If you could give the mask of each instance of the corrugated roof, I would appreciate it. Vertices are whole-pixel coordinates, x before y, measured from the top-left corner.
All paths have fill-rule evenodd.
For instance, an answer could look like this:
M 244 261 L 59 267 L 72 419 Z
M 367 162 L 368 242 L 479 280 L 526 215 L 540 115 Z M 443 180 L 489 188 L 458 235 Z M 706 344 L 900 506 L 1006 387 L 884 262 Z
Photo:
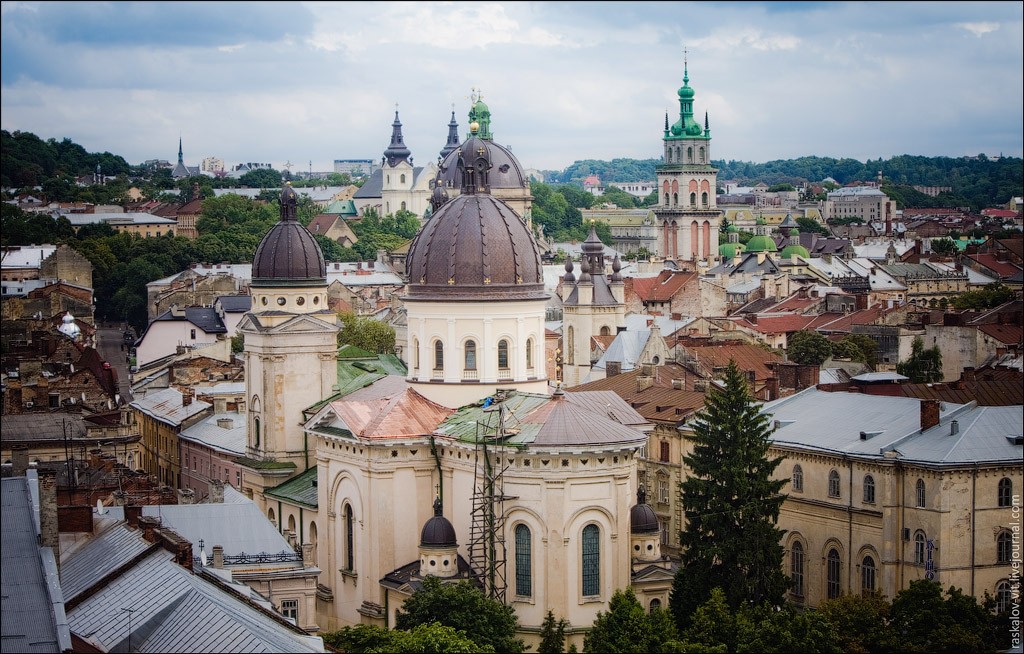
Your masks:
M 218 451 L 234 455 L 244 455 L 246 451 L 246 442 L 247 434 L 245 417 L 237 412 L 215 414 L 180 432 L 180 437 L 185 440 L 199 443 L 210 447 Z M 218 423 L 225 420 L 230 422 L 230 427 L 223 427 Z
M 174 426 L 179 426 L 187 419 L 207 409 L 211 408 L 211 404 L 198 400 L 194 400 L 188 405 L 183 406 L 181 392 L 174 388 L 168 388 L 152 393 L 148 393 L 144 398 L 132 402 L 130 406 L 158 420 Z
M 128 561 L 146 551 L 152 545 L 143 539 L 140 531 L 127 528 L 122 524 L 107 520 L 99 523 L 101 531 L 97 533 L 87 542 L 61 563 L 61 583 L 66 600 L 72 600 L 80 593 Z M 120 514 L 110 515 L 114 519 L 123 515 L 123 507 L 111 507 L 119 510 Z
M 1016 379 L 969 381 L 934 384 L 901 384 L 899 388 L 905 396 L 921 399 L 932 399 L 961 404 L 975 401 L 981 406 L 1004 406 L 1024 404 L 1024 388 L 1018 374 Z
M 318 492 L 317 479 L 318 469 L 314 466 L 274 488 L 265 491 L 265 495 L 287 501 L 304 505 L 315 509 L 318 505 Z
M 7 443 L 17 441 L 63 440 L 66 435 L 75 440 L 87 438 L 83 417 L 79 414 L 65 413 L 50 413 L 33 413 L 4 415 L 0 432 L 0 442 Z
M 397 438 L 430 434 L 452 411 L 425 398 L 410 387 L 404 377 L 390 375 L 381 378 L 370 385 L 329 403 L 329 411 L 335 416 L 328 426 L 347 430 L 358 437 L 367 438 Z M 327 417 L 323 413 L 326 408 L 314 420 L 314 425 L 324 422 Z
M 0 545 L 0 598 L 0 611 L 3 617 L 0 635 L 0 651 L 6 653 L 70 651 L 71 642 L 55 560 L 51 548 L 39 548 L 30 492 L 26 477 L 2 479 L 0 487 Z

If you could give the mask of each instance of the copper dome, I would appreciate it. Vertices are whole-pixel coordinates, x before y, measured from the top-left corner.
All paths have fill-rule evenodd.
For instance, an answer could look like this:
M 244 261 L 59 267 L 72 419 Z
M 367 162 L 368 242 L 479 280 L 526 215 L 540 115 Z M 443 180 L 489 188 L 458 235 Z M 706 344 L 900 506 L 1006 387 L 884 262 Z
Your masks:
M 540 255 L 535 241 L 526 224 L 508 205 L 486 193 L 464 193 L 441 207 L 424 225 L 411 244 L 407 260 L 408 298 L 413 300 L 546 299 Z
M 489 152 L 492 167 L 489 173 L 490 188 L 495 189 L 520 189 L 529 187 L 529 180 L 516 157 L 512 154 L 510 150 L 490 140 L 480 139 Z M 463 184 L 462 175 L 457 165 L 459 157 L 458 149 L 447 154 L 442 160 L 439 166 L 438 178 L 443 180 L 445 187 L 459 189 Z M 459 149 L 466 147 L 465 142 Z
M 326 266 L 322 251 L 311 233 L 297 221 L 297 210 L 298 196 L 289 184 L 282 190 L 280 201 L 280 220 L 265 236 L 256 250 L 252 266 L 252 286 L 301 286 L 326 284 Z
M 440 499 L 436 499 L 434 503 L 434 515 L 425 524 L 422 530 L 420 545 L 430 547 L 440 547 L 457 546 L 457 539 L 455 529 L 449 520 L 442 515 Z
M 650 533 L 659 531 L 660 525 L 656 514 L 651 506 L 646 503 L 645 493 L 642 487 L 638 491 L 638 503 L 631 508 L 630 513 L 630 523 L 631 533 L 636 534 Z

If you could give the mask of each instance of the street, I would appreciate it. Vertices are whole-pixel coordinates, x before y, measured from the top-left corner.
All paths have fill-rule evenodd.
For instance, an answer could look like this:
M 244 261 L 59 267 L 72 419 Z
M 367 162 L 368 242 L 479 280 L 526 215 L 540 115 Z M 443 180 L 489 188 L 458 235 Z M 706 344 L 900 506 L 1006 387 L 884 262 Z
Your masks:
M 129 378 L 129 370 L 127 359 L 131 343 L 124 341 L 123 336 L 124 331 L 121 323 L 97 323 L 96 348 L 103 359 L 108 362 L 117 371 L 118 385 L 118 391 L 124 403 L 132 401 Z

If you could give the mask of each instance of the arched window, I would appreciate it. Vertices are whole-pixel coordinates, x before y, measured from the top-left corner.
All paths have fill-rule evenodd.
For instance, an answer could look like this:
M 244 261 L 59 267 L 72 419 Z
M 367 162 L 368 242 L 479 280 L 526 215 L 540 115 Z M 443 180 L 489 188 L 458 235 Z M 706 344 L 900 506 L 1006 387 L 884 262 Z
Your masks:
M 704 147 L 699 148 L 699 159 L 700 163 L 706 163 L 706 152 Z
M 402 201 L 400 204 L 400 210 L 404 211 L 407 209 L 407 205 L 405 201 Z
M 799 541 L 795 541 L 792 546 L 790 558 L 790 563 L 793 595 L 800 597 L 804 597 L 804 575 L 805 557 L 803 545 Z
M 260 419 L 257 415 L 254 419 L 253 431 L 254 449 L 259 449 L 261 441 L 260 426 Z
M 602 325 L 599 331 L 600 335 L 605 336 L 609 335 L 611 334 L 609 326 L 605 325 Z
M 793 467 L 791 484 L 792 486 L 792 490 L 796 492 L 803 492 L 803 476 L 802 467 L 798 464 Z
M 670 147 L 666 152 L 666 163 L 671 163 L 672 161 L 672 150 Z
M 704 208 L 708 208 L 709 206 L 709 196 L 707 192 L 702 192 L 701 197 L 701 201 L 703 209 Z
M 668 193 L 665 193 L 664 200 L 664 206 L 669 206 L 670 204 L 670 197 Z
M 999 582 L 996 587 L 995 595 L 996 603 L 996 612 L 1001 614 L 1009 612 L 1011 608 L 1012 592 L 1009 582 L 1004 580 Z
M 476 370 L 476 343 L 472 339 L 466 342 L 465 347 L 464 366 L 466 370 Z
M 296 534 L 296 523 L 294 515 L 289 515 L 288 522 L 288 530 Z
M 834 470 L 830 471 L 828 478 L 828 493 L 829 497 L 839 498 L 841 494 L 840 489 L 840 477 L 838 471 Z
M 498 342 L 498 368 L 506 371 L 509 367 L 509 344 L 507 340 L 503 339 Z
M 689 163 L 693 163 L 693 148 L 688 146 L 687 151 L 687 162 Z
M 515 529 L 515 594 L 524 597 L 532 596 L 532 568 L 531 533 L 529 527 L 524 524 L 518 524 Z
M 926 539 L 925 534 L 921 531 L 915 532 L 914 541 L 914 564 L 924 565 L 926 561 Z
M 567 346 L 565 352 L 565 363 L 572 365 L 574 362 L 574 328 L 569 325 L 567 332 Z
M 311 522 L 309 526 L 309 542 L 312 546 L 311 553 L 313 562 L 317 561 L 318 551 L 317 553 L 318 543 L 318 534 L 317 527 L 315 522 Z
M 268 517 L 269 521 L 275 524 L 276 527 L 276 515 L 273 509 L 274 508 L 268 508 Z
M 526 368 L 532 370 L 534 366 L 533 361 L 534 338 L 528 338 L 526 345 Z
M 582 534 L 582 595 L 587 596 L 600 595 L 600 537 L 599 528 L 595 525 L 591 524 L 584 527 Z
M 831 599 L 839 597 L 841 589 L 841 565 L 840 556 L 837 549 L 833 548 L 828 551 L 826 566 L 827 564 L 826 591 L 827 599 Z
M 444 347 L 442 342 L 439 340 L 434 342 L 434 369 L 439 371 L 444 369 Z
M 872 475 L 865 475 L 864 480 L 863 499 L 864 503 L 873 504 L 875 503 L 875 483 Z
M 1012 489 L 1012 481 L 1008 478 L 1003 477 L 998 483 L 998 507 L 1011 507 Z
M 696 207 L 696 193 L 691 191 L 690 196 L 690 206 L 692 207 Z
M 861 570 L 861 588 L 862 594 L 868 594 L 876 591 L 876 569 L 874 559 L 870 556 L 865 556 L 862 561 Z
M 400 177 L 400 182 L 401 184 L 405 184 L 406 182 L 406 176 L 405 174 L 401 174 Z
M 1010 531 L 1004 530 L 997 535 L 997 563 L 1003 564 L 1007 564 L 1011 562 L 1011 545 L 1012 541 Z
M 661 600 L 656 598 L 651 600 L 649 607 L 649 611 L 652 615 L 657 609 L 658 611 L 661 607 Z
M 354 523 L 353 510 L 351 504 L 346 504 L 344 511 L 345 549 L 345 570 L 350 571 L 354 571 Z
M 413 351 L 414 371 L 418 373 L 420 366 L 420 355 L 418 343 L 418 339 L 413 339 L 412 346 Z
M 679 203 L 678 198 L 678 193 L 673 193 L 673 203 L 672 201 L 673 206 L 678 206 Z
M 926 489 L 924 479 L 918 479 L 915 486 L 916 492 L 916 507 L 922 508 L 925 507 L 926 501 Z

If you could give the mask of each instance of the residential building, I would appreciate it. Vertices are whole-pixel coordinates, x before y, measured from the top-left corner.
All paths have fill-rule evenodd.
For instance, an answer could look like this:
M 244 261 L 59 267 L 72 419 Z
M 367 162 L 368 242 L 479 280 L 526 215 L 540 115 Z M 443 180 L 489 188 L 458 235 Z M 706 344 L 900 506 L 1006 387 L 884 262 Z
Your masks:
M 890 200 L 880 189 L 870 186 L 854 186 L 841 188 L 828 193 L 824 208 L 825 218 L 829 223 L 854 219 L 865 224 L 883 221 L 888 211 L 890 215 L 896 212 L 895 202 Z
M 179 436 L 181 432 L 209 415 L 213 404 L 194 399 L 194 391 L 190 389 L 182 392 L 174 388 L 167 388 L 131 402 L 130 406 L 134 413 L 133 422 L 138 425 L 142 448 L 139 466 L 158 479 L 160 483 L 175 488 L 181 488 L 181 451 Z

